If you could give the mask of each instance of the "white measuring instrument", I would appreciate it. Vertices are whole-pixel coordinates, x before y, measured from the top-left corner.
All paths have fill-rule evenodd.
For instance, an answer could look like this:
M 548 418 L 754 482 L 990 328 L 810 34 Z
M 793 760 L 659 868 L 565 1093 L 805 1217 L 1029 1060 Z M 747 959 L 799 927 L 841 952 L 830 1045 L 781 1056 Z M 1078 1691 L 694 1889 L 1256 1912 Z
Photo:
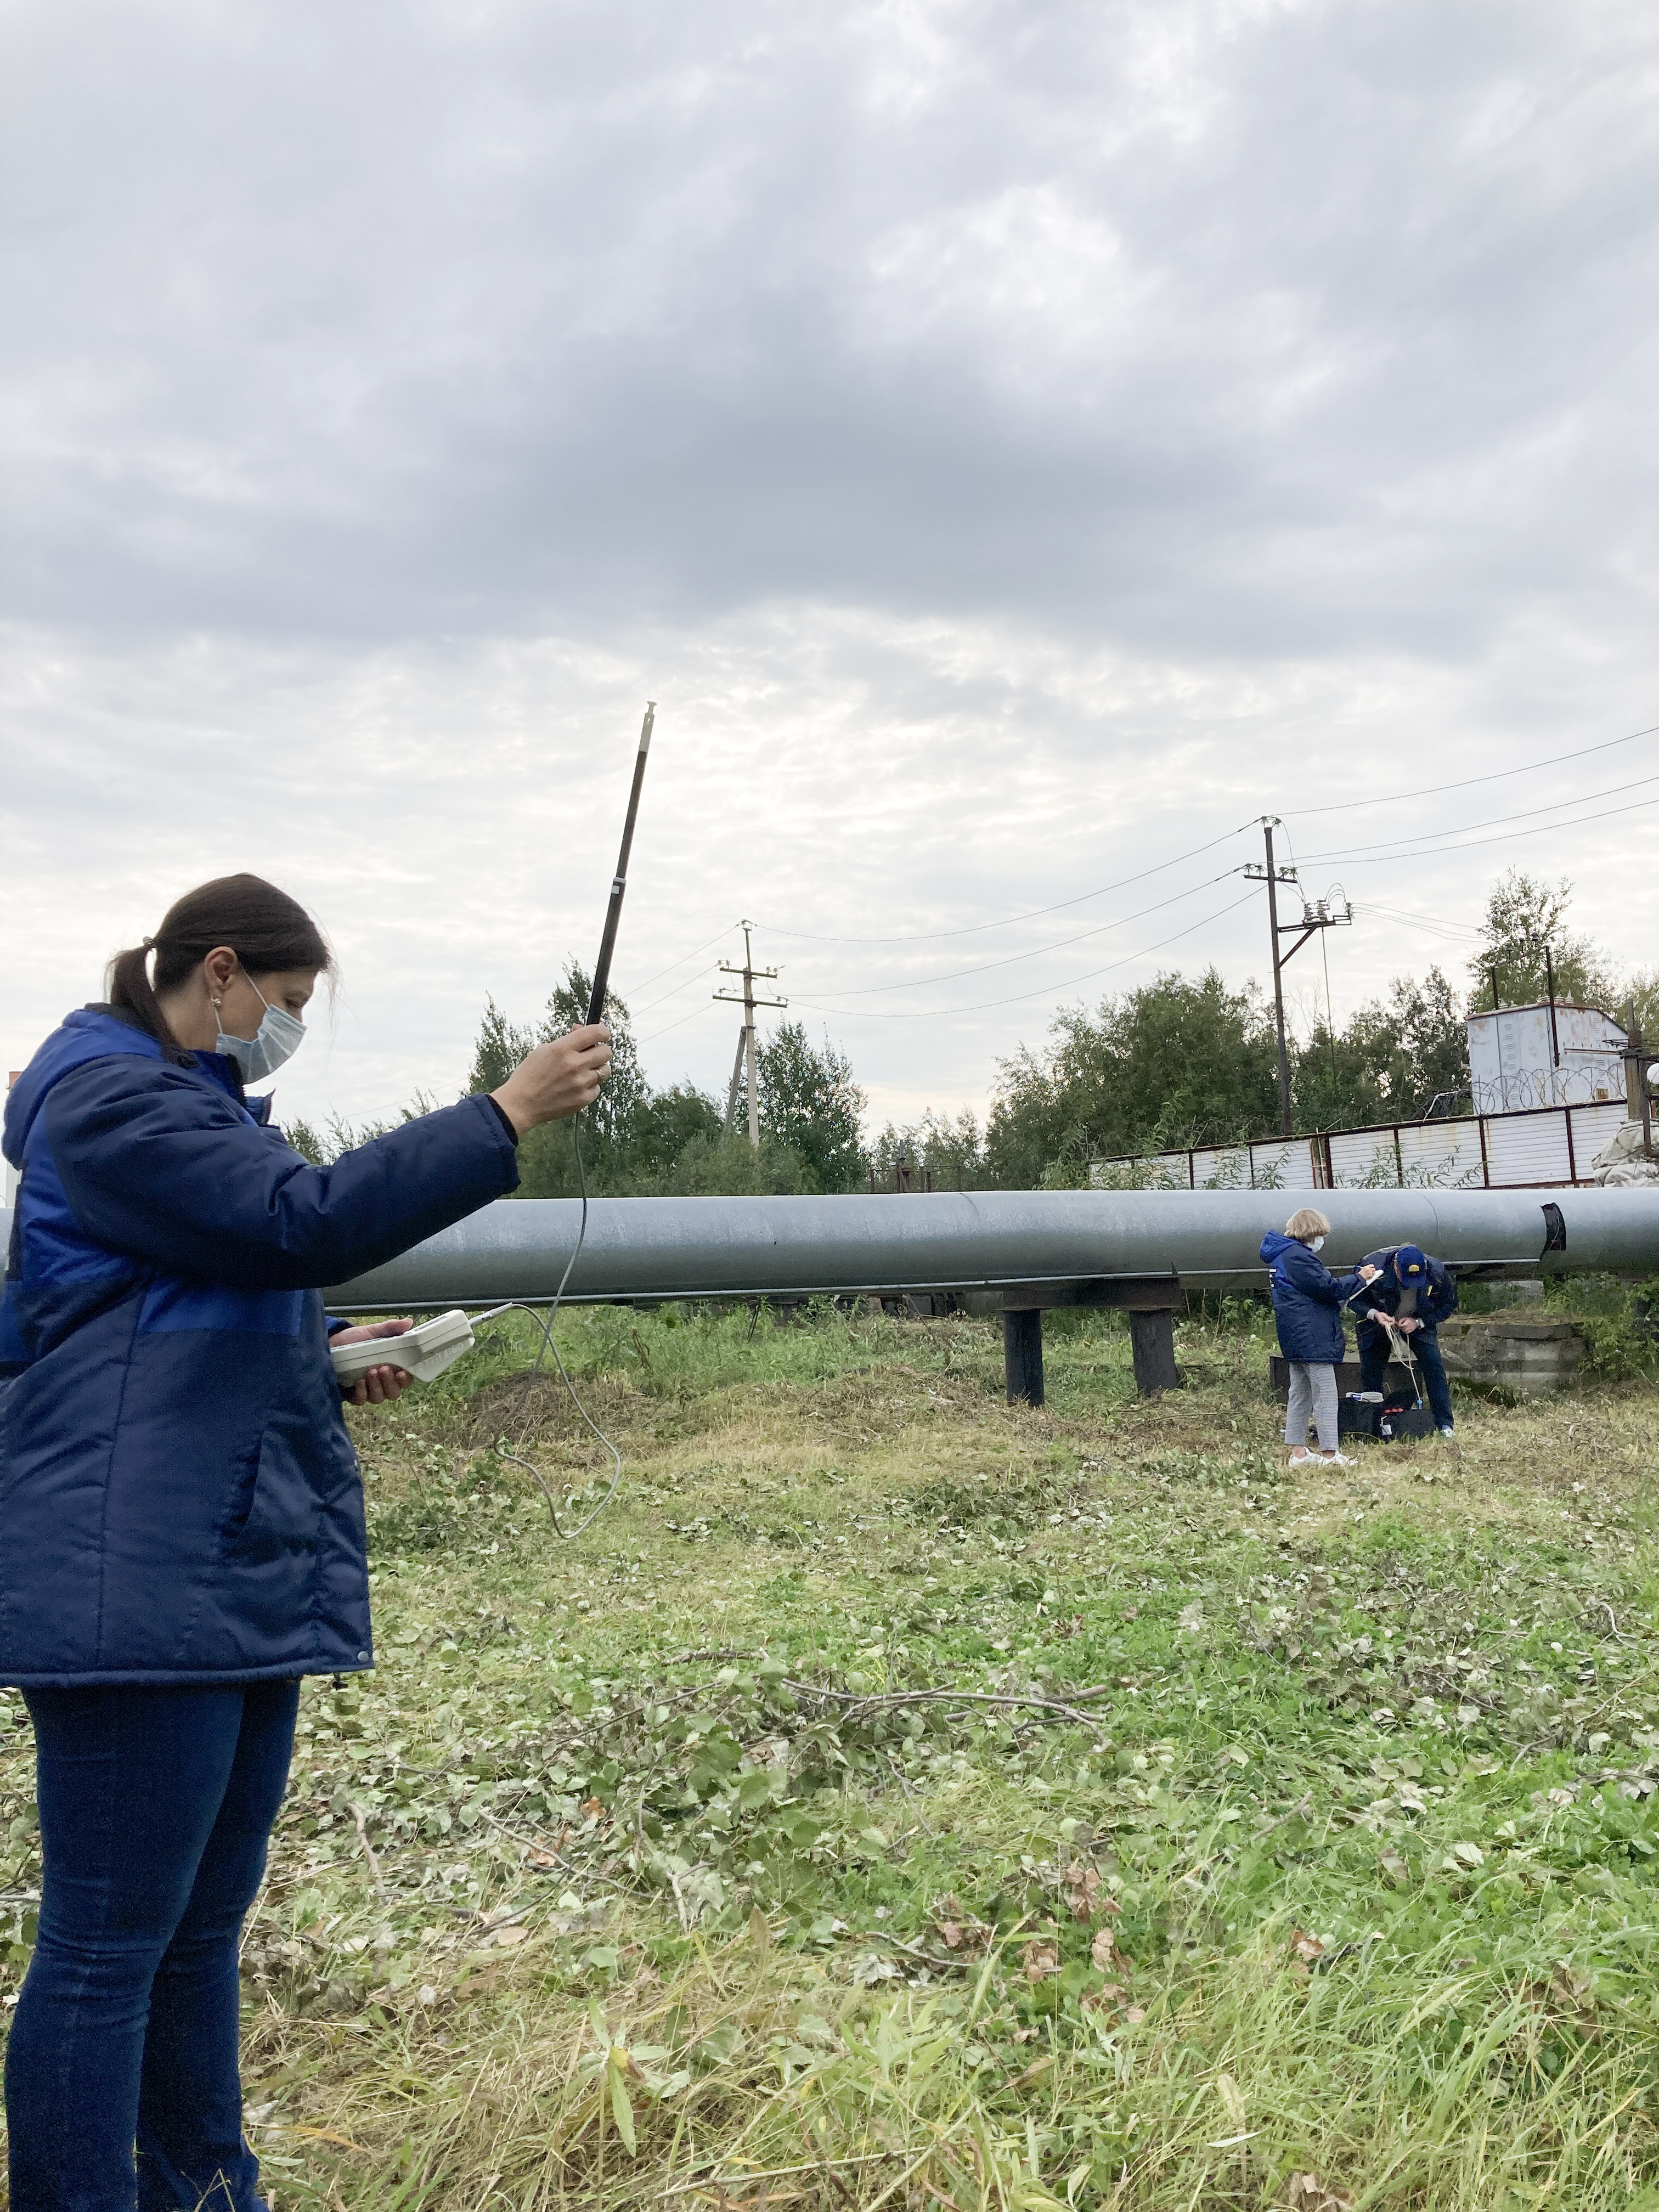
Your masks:
M 476 1344 L 473 1325 L 465 1311 L 454 1308 L 400 1334 L 330 1346 L 336 1378 L 344 1388 L 351 1387 L 373 1368 L 387 1365 L 398 1367 L 422 1383 L 433 1381 Z

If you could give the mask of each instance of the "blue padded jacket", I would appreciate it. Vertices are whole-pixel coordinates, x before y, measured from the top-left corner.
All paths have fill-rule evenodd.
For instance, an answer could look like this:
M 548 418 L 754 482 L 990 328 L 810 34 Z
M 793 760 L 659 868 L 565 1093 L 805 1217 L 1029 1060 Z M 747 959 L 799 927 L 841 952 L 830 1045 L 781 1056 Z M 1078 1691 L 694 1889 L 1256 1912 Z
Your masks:
M 5 1114 L 4 1156 L 21 1170 L 0 1320 L 0 1682 L 20 1686 L 230 1682 L 358 1670 L 372 1663 L 362 1483 L 333 1376 L 319 1285 L 348 1279 L 507 1192 L 518 1182 L 515 1150 L 500 1115 L 483 1096 L 419 1118 L 321 1168 L 311 1166 L 246 1101 L 234 1061 L 203 1052 L 176 1066 L 148 1034 L 106 1007 L 70 1013 L 13 1087 Z
M 1288 1360 L 1312 1364 L 1338 1364 L 1346 1356 L 1341 1306 L 1360 1286 L 1357 1274 L 1335 1279 L 1306 1243 L 1279 1232 L 1269 1232 L 1262 1240 L 1259 1255 L 1270 1269 L 1270 1289 L 1281 1351 Z
M 1432 1329 L 1458 1310 L 1458 1294 L 1455 1280 L 1443 1262 L 1427 1254 L 1427 1280 L 1419 1290 L 1414 1311 L 1425 1329 Z M 1394 1269 L 1398 1248 L 1384 1248 L 1368 1255 L 1363 1263 L 1378 1268 L 1381 1275 L 1357 1306 L 1361 1316 L 1370 1307 L 1394 1316 L 1398 1313 L 1403 1288 Z

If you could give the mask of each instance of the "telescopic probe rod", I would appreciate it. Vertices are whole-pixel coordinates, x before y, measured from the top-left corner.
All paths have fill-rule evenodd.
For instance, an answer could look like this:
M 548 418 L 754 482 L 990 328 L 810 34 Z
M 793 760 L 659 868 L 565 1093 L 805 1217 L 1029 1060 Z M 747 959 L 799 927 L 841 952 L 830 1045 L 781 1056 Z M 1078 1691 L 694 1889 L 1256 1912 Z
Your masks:
M 626 886 L 627 872 L 654 718 L 655 702 L 649 702 L 644 715 L 617 868 L 613 878 L 586 1018 L 590 1024 L 603 1021 L 611 967 Z

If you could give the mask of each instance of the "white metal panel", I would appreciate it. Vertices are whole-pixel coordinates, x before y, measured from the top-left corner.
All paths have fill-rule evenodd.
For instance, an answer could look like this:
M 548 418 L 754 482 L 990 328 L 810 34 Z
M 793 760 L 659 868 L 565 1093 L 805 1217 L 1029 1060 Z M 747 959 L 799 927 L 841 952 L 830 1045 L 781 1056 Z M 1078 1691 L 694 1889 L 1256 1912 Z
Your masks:
M 1579 1182 L 1588 1183 L 1593 1180 L 1593 1162 L 1596 1155 L 1612 1140 L 1627 1117 L 1622 1098 L 1616 1103 L 1576 1107 L 1571 1109 L 1575 1163 Z
M 1099 1189 L 1116 1188 L 1114 1170 L 1133 1170 L 1145 1178 L 1146 1188 L 1184 1189 L 1188 1188 L 1187 1155 L 1183 1152 L 1153 1156 L 1122 1156 L 1089 1164 L 1090 1187 Z
M 1399 1132 L 1400 1153 L 1406 1182 L 1413 1187 L 1480 1187 L 1483 1182 L 1480 1125 L 1472 1119 L 1402 1125 Z
M 1623 1073 L 1618 1054 L 1625 1041 L 1625 1031 L 1601 1010 L 1558 1000 L 1553 1011 L 1546 1004 L 1475 1012 L 1467 1024 L 1474 1103 L 1483 1113 L 1512 1112 L 1568 1103 L 1611 1103 L 1623 1093 Z
M 1255 1143 L 1250 1148 L 1252 1184 L 1256 1188 L 1305 1190 L 1317 1188 L 1313 1163 L 1311 1141 L 1306 1138 Z
M 1251 1188 L 1249 1150 L 1248 1146 L 1231 1146 L 1195 1151 L 1193 1157 L 1194 1186 L 1199 1189 L 1240 1189 Z
M 1536 1112 L 1490 1116 L 1486 1122 L 1490 1183 L 1495 1188 L 1523 1185 L 1570 1182 L 1571 1178 L 1566 1136 L 1565 1109 L 1552 1109 Z
M 1397 1183 L 1397 1170 L 1393 1133 L 1387 1129 L 1333 1133 L 1328 1139 L 1334 1181 L 1338 1187 L 1352 1188 Z

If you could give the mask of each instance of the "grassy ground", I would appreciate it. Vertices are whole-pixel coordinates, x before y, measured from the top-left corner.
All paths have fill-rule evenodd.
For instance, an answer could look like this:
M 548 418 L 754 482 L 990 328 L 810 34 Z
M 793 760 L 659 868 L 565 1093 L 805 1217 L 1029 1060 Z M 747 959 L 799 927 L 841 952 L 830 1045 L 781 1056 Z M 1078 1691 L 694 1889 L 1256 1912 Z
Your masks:
M 1177 1332 L 1186 1389 L 1155 1404 L 1134 1397 L 1123 1330 L 1107 1316 L 1049 1317 L 1048 1409 L 1003 1404 L 1000 1335 L 989 1322 L 576 1315 L 560 1331 L 589 1402 L 628 1462 L 617 1498 L 574 1545 L 555 1541 L 539 1492 L 501 1452 L 520 1439 L 562 1489 L 599 1469 L 555 1379 L 528 1382 L 520 1318 L 441 1383 L 356 1423 L 370 1486 L 380 1668 L 360 1683 L 307 1686 L 295 1779 L 246 1948 L 249 2127 L 278 2207 L 469 2207 L 1040 2208 L 1659 2207 L 1659 1589 L 1649 1480 L 1659 1417 L 1650 1381 L 1605 1382 L 1532 1408 L 1460 1401 L 1457 1442 L 1370 1448 L 1353 1469 L 1287 1474 L 1260 1326 L 1244 1310 Z M 3 1769 L 13 1861 L 9 1991 L 26 1961 L 33 1864 L 26 1726 L 11 1699 Z

